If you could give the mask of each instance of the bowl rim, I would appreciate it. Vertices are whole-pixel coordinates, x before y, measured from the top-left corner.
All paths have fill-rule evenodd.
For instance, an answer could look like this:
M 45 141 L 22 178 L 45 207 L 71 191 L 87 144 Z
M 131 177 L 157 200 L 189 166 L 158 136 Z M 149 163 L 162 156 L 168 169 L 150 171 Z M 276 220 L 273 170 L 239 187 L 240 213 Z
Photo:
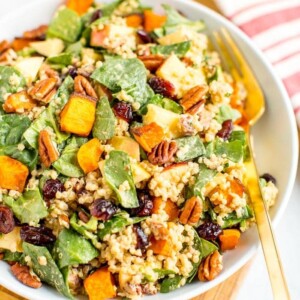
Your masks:
M 226 27 L 231 32 L 232 32 L 244 41 L 248 48 L 250 48 L 263 64 L 278 88 L 281 97 L 285 105 L 289 117 L 288 121 L 292 136 L 291 143 L 293 156 L 292 157 L 291 169 L 289 173 L 288 184 L 285 189 L 280 206 L 272 219 L 272 223 L 275 229 L 276 228 L 286 208 L 293 190 L 297 172 L 299 152 L 298 131 L 296 121 L 291 102 L 282 81 L 275 72 L 271 64 L 264 55 L 263 53 L 244 32 L 240 30 L 237 26 L 220 14 L 200 3 L 192 0 L 171 0 L 174 4 L 179 3 L 197 11 L 200 13 L 204 12 L 209 18 L 216 19 Z M 191 298 L 205 292 L 224 281 L 232 275 L 248 262 L 255 254 L 260 246 L 259 243 L 253 245 L 244 256 L 227 270 L 224 270 L 221 275 L 212 281 L 206 282 L 205 286 L 194 287 L 189 291 L 179 295 L 173 294 L 172 297 L 173 300 L 179 300 Z M 15 293 L 33 300 L 41 300 L 32 295 L 32 289 L 17 290 L 17 288 L 12 281 L 2 280 L 2 275 L 0 278 L 0 284 Z M 2 19 L 0 23 L 7 24 L 6 20 L 8 20 L 21 13 L 25 8 L 30 6 L 35 7 L 39 4 L 41 4 L 41 0 L 33 0 L 11 13 L 7 13 Z

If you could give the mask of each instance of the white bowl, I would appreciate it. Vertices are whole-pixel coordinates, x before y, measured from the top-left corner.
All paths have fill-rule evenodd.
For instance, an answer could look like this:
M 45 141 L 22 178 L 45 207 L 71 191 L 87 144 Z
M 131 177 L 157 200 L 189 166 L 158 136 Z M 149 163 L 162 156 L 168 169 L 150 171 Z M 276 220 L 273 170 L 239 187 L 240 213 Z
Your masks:
M 271 210 L 271 216 L 275 225 L 277 224 L 284 211 L 290 197 L 295 179 L 298 159 L 298 138 L 297 129 L 293 112 L 289 99 L 281 81 L 275 75 L 270 65 L 265 59 L 261 53 L 241 31 L 220 15 L 205 7 L 189 0 L 155 0 L 155 7 L 159 9 L 161 3 L 169 4 L 175 7 L 192 19 L 203 19 L 206 23 L 209 30 L 217 29 L 222 26 L 226 27 L 232 34 L 252 67 L 264 91 L 267 103 L 266 113 L 253 129 L 257 165 L 260 173 L 269 172 L 278 180 L 279 196 L 276 204 Z M 253 256 L 259 244 L 256 228 L 255 227 L 243 234 L 240 244 L 237 249 L 224 254 L 224 268 L 222 272 L 215 280 L 206 283 L 194 282 L 170 293 L 147 297 L 153 300 L 175 299 L 182 300 L 191 298 L 204 292 L 223 281 L 238 270 Z M 1 3 L 1 6 L 12 6 L 13 12 L 1 16 L 0 25 L 1 30 L 0 40 L 4 38 L 10 39 L 19 35 L 24 31 L 49 22 L 54 12 L 61 0 L 32 0 L 25 3 L 21 1 L 14 1 L 8 4 Z M 65 299 L 53 289 L 45 285 L 40 289 L 34 290 L 19 283 L 11 274 L 7 264 L 0 262 L 0 284 L 20 295 L 33 300 L 52 300 Z M 153 0 L 146 0 L 142 2 L 153 7 Z M 23 3 L 18 7 L 17 2 Z

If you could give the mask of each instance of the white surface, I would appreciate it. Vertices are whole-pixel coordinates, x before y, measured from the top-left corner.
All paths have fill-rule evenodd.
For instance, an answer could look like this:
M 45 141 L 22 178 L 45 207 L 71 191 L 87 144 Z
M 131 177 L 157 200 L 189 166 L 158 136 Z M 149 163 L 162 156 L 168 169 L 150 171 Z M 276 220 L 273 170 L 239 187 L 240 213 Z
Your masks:
M 283 213 L 282 224 L 277 232 L 284 265 L 287 269 L 288 277 L 291 286 L 295 286 L 292 292 L 293 299 L 299 299 L 296 288 L 296 279 L 298 272 L 290 273 L 299 269 L 296 252 L 299 248 L 295 244 L 294 237 L 298 237 L 297 225 L 291 224 L 298 216 L 294 207 L 297 194 L 293 195 L 293 200 L 290 204 L 292 215 L 287 211 L 283 214 L 284 210 L 291 192 L 293 179 L 297 162 L 298 145 L 297 140 L 297 131 L 289 101 L 281 83 L 274 77 L 269 64 L 264 61 L 260 52 L 254 49 L 248 39 L 233 26 L 222 18 L 208 10 L 186 0 L 156 0 L 155 5 L 159 3 L 172 3 L 192 18 L 204 18 L 210 28 L 218 28 L 225 25 L 232 32 L 251 64 L 255 66 L 256 75 L 264 88 L 268 103 L 268 108 L 266 113 L 254 130 L 255 140 L 255 148 L 257 155 L 257 162 L 261 172 L 271 172 L 278 180 L 280 191 L 279 201 L 272 211 L 272 215 L 276 222 Z M 58 0 L 31 0 L 26 1 L 14 0 L 7 4 L 1 0 L 1 11 L 6 13 L 0 15 L 0 37 L 10 38 L 15 35 L 19 35 L 25 30 L 38 25 L 40 23 L 47 23 Z M 184 287 L 170 294 L 157 296 L 149 299 L 176 299 L 184 300 L 202 292 L 222 281 L 234 272 L 254 254 L 257 237 L 255 228 L 245 233 L 237 250 L 226 253 L 224 260 L 224 271 L 215 281 L 202 284 L 196 283 Z M 272 299 L 271 293 L 267 286 L 268 280 L 262 258 L 258 258 L 242 288 L 238 299 L 263 299 Z M 63 299 L 53 293 L 52 289 L 42 289 L 35 291 L 21 285 L 12 278 L 5 265 L 1 262 L 0 267 L 1 272 L 0 283 L 31 299 L 50 299 Z M 143 2 L 150 4 L 155 1 L 148 0 Z M 14 7 L 16 8 L 12 14 L 8 13 Z M 299 213 L 299 203 L 296 205 Z M 21 9 L 21 5 L 25 6 Z

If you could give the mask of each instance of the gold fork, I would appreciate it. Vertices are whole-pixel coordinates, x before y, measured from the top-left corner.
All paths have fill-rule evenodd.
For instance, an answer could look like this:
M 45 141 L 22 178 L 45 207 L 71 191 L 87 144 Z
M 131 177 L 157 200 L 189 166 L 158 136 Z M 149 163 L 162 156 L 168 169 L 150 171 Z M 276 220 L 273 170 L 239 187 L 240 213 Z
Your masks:
M 259 183 L 259 179 L 255 163 L 251 143 L 252 139 L 249 129 L 247 135 L 250 155 L 249 160 L 245 161 L 248 191 L 250 196 L 256 220 L 259 235 L 271 283 L 274 299 L 283 300 L 288 300 L 290 297 L 282 266 L 273 231 L 271 222 L 266 205 L 262 197 Z M 233 79 L 244 84 L 248 94 L 245 110 L 250 126 L 253 126 L 260 118 L 264 112 L 265 108 L 264 96 L 260 87 L 246 60 L 230 35 L 226 29 L 222 28 L 212 33 L 212 41 L 216 51 L 219 53 L 224 66 L 231 74 Z

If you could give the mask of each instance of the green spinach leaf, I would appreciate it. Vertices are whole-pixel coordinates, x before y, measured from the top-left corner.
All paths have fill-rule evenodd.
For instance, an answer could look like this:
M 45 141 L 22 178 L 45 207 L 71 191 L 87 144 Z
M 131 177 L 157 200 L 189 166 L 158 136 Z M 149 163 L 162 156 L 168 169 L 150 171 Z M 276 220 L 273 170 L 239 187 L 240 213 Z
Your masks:
M 216 115 L 215 119 L 220 123 L 222 124 L 224 121 L 229 120 L 235 121 L 236 120 L 240 118 L 241 116 L 240 112 L 237 110 L 232 108 L 228 105 L 223 105 L 219 108 L 219 112 Z
M 160 291 L 162 293 L 167 293 L 172 291 L 180 287 L 180 282 L 184 277 L 180 275 L 175 275 L 173 278 L 169 277 L 163 280 L 161 284 Z
M 65 41 L 65 42 L 72 43 L 76 42 L 78 38 L 82 28 L 82 24 L 80 16 L 74 11 L 70 9 L 66 8 L 65 8 L 58 11 L 55 16 L 52 20 L 49 26 L 47 33 L 47 37 L 56 37 L 61 39 Z
M 77 160 L 77 154 L 80 147 L 82 145 L 88 140 L 84 138 L 80 138 L 72 137 L 67 145 L 62 152 L 62 153 L 58 160 L 53 163 L 53 166 L 59 173 L 69 177 L 80 177 L 84 175 L 84 173 L 80 167 Z
M 102 97 L 98 103 L 97 102 L 95 122 L 92 131 L 94 137 L 96 137 L 100 140 L 107 140 L 113 137 L 115 132 L 115 127 L 117 122 L 114 114 L 110 106 L 110 104 L 107 97 Z
M 4 261 L 13 262 L 21 262 L 23 259 L 24 258 L 23 253 L 19 252 L 11 252 L 10 250 L 6 250 L 4 251 L 4 255 L 3 259 Z
M 36 246 L 25 242 L 23 242 L 23 246 L 24 254 L 28 255 L 31 259 L 33 271 L 39 276 L 39 278 L 43 281 L 54 287 L 63 295 L 70 299 L 75 299 L 71 294 L 69 289 L 65 282 L 64 277 L 55 263 L 48 249 L 45 247 Z M 41 265 L 38 258 L 42 256 L 46 258 L 47 264 L 45 265 Z
M 147 73 L 145 68 L 142 62 L 136 58 L 126 59 L 121 58 L 117 57 L 118 58 L 112 58 L 104 62 L 102 66 L 94 71 L 91 78 L 102 84 L 108 88 L 114 93 L 117 93 L 121 91 L 132 97 L 134 101 L 144 104 L 148 100 L 145 96 L 147 92 Z
M 67 52 L 63 53 L 62 53 L 56 56 L 54 56 L 47 58 L 46 62 L 52 66 L 53 68 L 58 69 L 62 69 L 63 67 L 71 65 L 72 61 L 72 54 L 70 53 L 65 53 Z
M 240 223 L 244 220 L 245 220 L 249 219 L 253 217 L 253 213 L 251 208 L 247 205 L 247 206 L 243 208 L 243 212 L 242 212 L 241 216 L 238 217 L 235 211 L 227 215 L 223 220 L 224 222 L 222 226 L 223 229 L 231 227 L 236 225 Z
M 74 231 L 67 229 L 63 229 L 60 233 L 55 243 L 52 253 L 55 260 L 60 269 L 70 265 L 81 264 L 86 264 L 99 255 L 98 250 L 86 239 Z
M 179 57 L 183 57 L 189 50 L 191 46 L 191 42 L 189 41 L 185 41 L 187 42 L 183 42 L 169 45 L 157 45 L 150 48 L 152 54 L 161 54 L 167 56 L 174 54 L 178 56 Z
M 175 140 L 178 148 L 178 150 L 176 153 L 176 161 L 180 162 L 190 160 L 196 158 L 205 154 L 205 148 L 203 143 L 198 135 L 196 136 L 186 137 L 177 139 Z

